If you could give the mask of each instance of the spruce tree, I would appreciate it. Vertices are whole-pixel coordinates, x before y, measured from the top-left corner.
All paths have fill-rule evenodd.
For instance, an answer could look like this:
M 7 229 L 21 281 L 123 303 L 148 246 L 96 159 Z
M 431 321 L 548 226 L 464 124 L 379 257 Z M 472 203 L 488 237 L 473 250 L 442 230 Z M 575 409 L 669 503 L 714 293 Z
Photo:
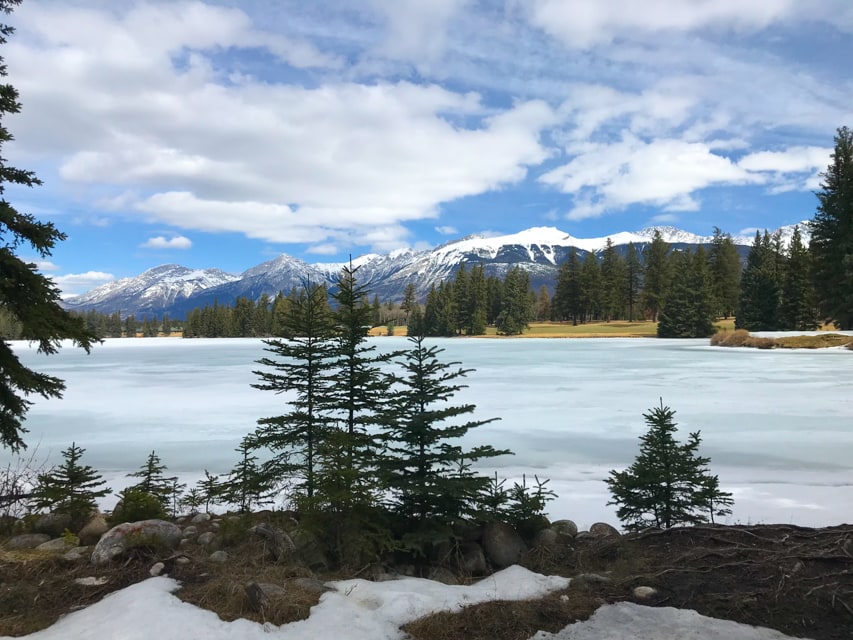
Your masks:
M 714 234 L 708 254 L 709 268 L 711 276 L 715 314 L 719 317 L 729 318 L 734 315 L 737 309 L 740 290 L 741 264 L 737 249 L 730 235 L 721 231 L 718 227 L 714 227 Z
M 733 501 L 730 494 L 719 489 L 718 477 L 711 474 L 708 467 L 710 459 L 699 455 L 698 450 L 701 443 L 700 432 L 691 433 L 685 443 L 676 441 L 677 426 L 674 421 L 675 412 L 661 402 L 661 406 L 654 408 L 644 415 L 648 430 L 641 438 L 640 452 L 633 464 L 625 471 L 612 471 L 606 481 L 612 497 L 608 504 L 617 505 L 617 515 L 627 530 L 635 531 L 650 527 L 668 528 L 684 524 L 696 525 L 707 522 L 715 517 L 730 514 Z
M 455 331 L 460 334 L 466 331 L 470 324 L 471 309 L 469 302 L 469 276 L 463 261 L 456 273 L 453 285 L 453 296 L 455 316 Z
M 405 288 L 402 301 L 400 307 L 405 313 L 405 320 L 408 326 L 409 315 L 417 305 L 415 287 L 413 283 L 408 283 Z
M 24 262 L 15 252 L 24 245 L 44 259 L 49 257 L 56 244 L 66 238 L 51 222 L 38 222 L 34 216 L 18 212 L 3 196 L 7 184 L 32 187 L 42 184 L 33 172 L 9 166 L 5 158 L 0 158 L 0 307 L 16 328 L 15 338 L 36 342 L 39 353 L 54 354 L 59 350 L 62 340 L 69 339 L 88 353 L 98 337 L 87 329 L 82 318 L 73 316 L 60 307 L 60 291 L 51 280 L 40 273 L 34 263 Z M 7 341 L 12 336 L 0 332 L 0 444 L 16 452 L 27 447 L 22 436 L 28 430 L 22 425 L 31 404 L 27 396 L 39 395 L 45 398 L 60 398 L 66 386 L 60 378 L 37 372 L 22 364 Z M 3 120 L 5 116 L 20 112 L 19 93 L 10 83 L 0 84 L 0 154 L 3 144 L 14 140 Z M 0 12 L 9 14 L 21 0 L 0 0 Z M 0 23 L 0 44 L 5 44 L 15 28 Z M 0 56 L 0 77 L 7 76 L 7 68 Z
M 140 478 L 139 482 L 127 488 L 142 491 L 156 497 L 164 507 L 168 507 L 173 500 L 177 477 L 166 477 L 162 474 L 167 468 L 152 449 L 146 461 L 138 471 L 128 474 L 127 477 Z
M 660 231 L 656 229 L 651 242 L 646 248 L 644 254 L 643 280 L 644 284 L 641 299 L 643 307 L 653 321 L 657 321 L 659 312 L 668 294 L 671 281 L 671 273 L 669 255 L 670 246 L 661 236 Z
M 567 259 L 560 267 L 558 274 L 552 306 L 552 315 L 559 321 L 571 320 L 573 325 L 577 325 L 581 318 L 582 312 L 581 279 L 581 265 L 575 248 L 571 246 Z
M 600 267 L 594 253 L 588 252 L 585 257 L 581 269 L 580 284 L 581 322 L 597 319 L 602 317 L 602 280 Z
M 511 453 L 505 450 L 499 451 L 490 446 L 479 446 L 465 451 L 459 442 L 471 429 L 490 423 L 495 419 L 458 422 L 458 418 L 472 414 L 474 405 L 450 405 L 453 395 L 466 387 L 456 382 L 472 370 L 458 368 L 459 362 L 441 362 L 438 357 L 443 350 L 435 346 L 426 346 L 423 336 L 413 336 L 408 339 L 411 346 L 398 363 L 404 374 L 394 378 L 396 385 L 390 397 L 391 414 L 383 432 L 385 452 L 380 465 L 380 473 L 384 486 L 389 490 L 392 509 L 405 520 L 407 532 L 414 534 L 445 529 L 462 518 L 472 514 L 475 498 L 489 483 L 488 477 L 457 473 L 460 465 L 475 462 L 482 459 Z
M 236 506 L 241 513 L 250 513 L 253 507 L 271 503 L 276 483 L 266 474 L 258 463 L 258 458 L 253 453 L 254 449 L 250 438 L 243 439 L 236 450 L 239 455 L 238 461 L 226 478 L 222 481 L 221 496 L 223 501 Z
M 772 240 L 766 229 L 764 234 L 757 232 L 747 258 L 747 263 L 741 278 L 741 287 L 738 312 L 735 321 L 735 328 L 753 331 L 773 331 L 779 329 L 778 313 L 779 309 L 779 285 L 776 274 L 777 263 Z
M 529 274 L 517 265 L 507 272 L 503 285 L 503 296 L 501 312 L 496 320 L 496 327 L 499 334 L 506 335 L 519 335 L 528 328 L 530 319 L 532 315 L 532 307 L 529 294 Z
M 627 310 L 627 317 L 630 323 L 635 321 L 635 312 L 642 283 L 642 266 L 638 252 L 632 241 L 628 246 L 624 262 L 625 267 L 624 272 L 624 299 Z
M 328 305 L 325 287 L 307 281 L 287 307 L 287 313 L 279 321 L 281 336 L 264 341 L 266 351 L 272 355 L 256 361 L 265 369 L 254 372 L 261 380 L 252 387 L 260 390 L 291 394 L 290 411 L 280 415 L 259 419 L 257 429 L 248 437 L 246 444 L 253 449 L 266 448 L 273 454 L 263 465 L 264 482 L 273 485 L 286 477 L 297 476 L 297 493 L 312 498 L 316 487 L 316 458 L 318 446 L 333 427 L 332 400 L 333 373 L 339 351 L 336 322 Z M 360 321 L 365 321 L 370 312 L 357 304 Z
M 467 304 L 469 308 L 468 315 L 468 323 L 465 329 L 467 335 L 482 335 L 486 333 L 487 319 L 487 285 L 484 266 L 481 264 L 476 264 L 471 270 L 468 280 L 468 288 L 469 292 Z
M 625 261 L 616 251 L 611 239 L 609 237 L 602 252 L 601 261 L 602 309 L 604 313 L 604 320 L 609 321 L 622 317 L 625 300 L 625 291 L 624 287 L 625 275 Z
M 782 300 L 780 308 L 780 326 L 786 330 L 807 331 L 816 329 L 820 325 L 811 277 L 812 266 L 810 253 L 803 243 L 798 226 L 795 226 L 788 251 L 788 256 L 783 275 L 782 286 Z
M 55 466 L 46 473 L 38 475 L 38 481 L 33 493 L 33 504 L 36 509 L 46 509 L 71 516 L 73 530 L 77 530 L 84 525 L 92 511 L 96 508 L 97 500 L 111 493 L 110 489 L 105 487 L 106 483 L 97 471 L 88 465 L 82 465 L 80 461 L 85 450 L 73 443 L 70 447 L 62 452 L 63 462 Z
M 657 336 L 661 338 L 697 338 L 710 336 L 713 332 L 713 303 L 706 255 L 701 245 L 694 253 L 680 252 L 674 253 L 670 258 L 673 276 L 670 288 L 659 314 Z
M 822 316 L 843 330 L 853 329 L 853 132 L 847 126 L 838 128 L 830 164 L 821 176 L 823 180 L 817 193 L 819 203 L 815 214 L 809 225 L 811 233 L 810 248 L 813 262 L 812 277 L 818 303 Z

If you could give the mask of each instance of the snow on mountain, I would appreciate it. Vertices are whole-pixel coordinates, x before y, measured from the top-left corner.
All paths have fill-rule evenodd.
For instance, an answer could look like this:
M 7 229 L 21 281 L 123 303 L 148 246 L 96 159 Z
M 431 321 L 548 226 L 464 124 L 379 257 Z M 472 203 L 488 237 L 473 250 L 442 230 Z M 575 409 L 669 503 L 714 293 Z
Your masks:
M 148 270 L 136 277 L 122 279 L 102 285 L 84 294 L 64 299 L 63 304 L 69 309 L 92 309 L 105 312 L 121 311 L 125 313 L 154 313 L 181 300 L 187 299 L 203 291 L 239 279 L 237 275 L 230 274 L 218 269 L 193 269 L 173 264 L 159 266 Z
M 351 265 L 358 268 L 359 278 L 381 300 L 401 300 L 406 286 L 414 285 L 418 298 L 424 298 L 431 287 L 455 275 L 461 264 L 483 264 L 487 276 L 503 277 L 513 266 L 519 265 L 528 272 L 532 287 L 553 286 L 559 265 L 565 261 L 572 247 L 584 252 L 601 252 L 609 239 L 617 248 L 633 242 L 638 245 L 650 243 L 656 230 L 667 243 L 682 245 L 709 244 L 713 236 L 702 236 L 672 227 L 660 226 L 632 232 L 621 232 L 598 238 L 577 238 L 555 227 L 537 227 L 502 236 L 472 236 L 448 242 L 431 250 L 400 249 L 384 255 L 372 253 L 353 258 Z M 273 298 L 278 292 L 301 286 L 307 280 L 333 287 L 340 270 L 350 262 L 310 264 L 296 258 L 283 254 L 275 258 L 251 268 L 237 276 L 216 269 L 194 270 L 176 265 L 166 265 L 149 270 L 139 276 L 105 284 L 85 294 L 65 301 L 67 308 L 108 312 L 119 310 L 124 314 L 169 314 L 180 316 L 193 308 L 215 303 L 231 304 L 238 296 L 256 300 L 265 294 Z M 779 230 L 786 247 L 794 230 L 791 224 Z M 734 237 L 743 253 L 752 242 L 752 237 Z M 809 234 L 800 224 L 801 232 L 806 243 Z

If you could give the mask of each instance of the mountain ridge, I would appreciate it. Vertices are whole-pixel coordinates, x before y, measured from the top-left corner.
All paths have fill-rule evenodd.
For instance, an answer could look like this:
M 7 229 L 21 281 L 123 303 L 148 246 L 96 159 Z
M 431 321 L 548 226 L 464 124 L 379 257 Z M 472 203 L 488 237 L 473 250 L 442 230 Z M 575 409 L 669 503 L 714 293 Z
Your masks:
M 676 249 L 709 244 L 713 236 L 702 236 L 670 226 L 650 227 L 633 232 L 620 232 L 597 238 L 577 238 L 557 227 L 531 227 L 516 233 L 496 236 L 475 235 L 449 241 L 432 249 L 398 249 L 387 254 L 368 253 L 351 260 L 373 293 L 383 300 L 400 300 L 407 285 L 414 284 L 417 297 L 423 298 L 432 286 L 453 276 L 462 263 L 482 263 L 488 275 L 504 276 L 509 269 L 517 265 L 529 272 L 532 287 L 553 286 L 558 269 L 573 247 L 582 254 L 601 251 L 609 238 L 618 249 L 633 243 L 640 247 L 650 243 L 656 230 Z M 193 269 L 175 264 L 159 265 L 136 276 L 107 283 L 83 294 L 65 299 L 63 303 L 67 309 L 142 316 L 182 315 L 191 309 L 213 303 L 230 304 L 239 296 L 257 300 L 264 294 L 274 297 L 280 290 L 286 292 L 308 280 L 332 285 L 344 262 L 310 263 L 287 254 L 281 255 L 249 268 L 239 274 L 227 273 L 219 269 Z M 744 256 L 752 242 L 753 237 L 733 236 L 733 240 Z M 779 228 L 784 244 L 788 244 L 795 224 Z

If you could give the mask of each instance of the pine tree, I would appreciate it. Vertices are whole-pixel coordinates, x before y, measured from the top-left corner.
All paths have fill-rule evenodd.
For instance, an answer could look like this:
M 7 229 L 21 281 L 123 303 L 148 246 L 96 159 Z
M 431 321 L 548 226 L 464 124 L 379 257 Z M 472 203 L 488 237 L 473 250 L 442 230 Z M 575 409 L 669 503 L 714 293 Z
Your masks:
M 328 304 L 325 288 L 307 281 L 287 307 L 287 314 L 280 319 L 281 336 L 263 341 L 270 356 L 262 358 L 257 362 L 266 369 L 253 372 L 260 378 L 260 382 L 251 386 L 260 390 L 291 393 L 290 412 L 281 415 L 259 419 L 257 429 L 247 438 L 247 445 L 253 449 L 266 448 L 273 454 L 263 466 L 264 482 L 272 485 L 295 473 L 298 479 L 297 491 L 312 499 L 316 488 L 316 450 L 333 426 L 332 376 L 338 352 L 335 321 Z M 360 318 L 366 314 L 359 304 Z
M 740 290 L 741 264 L 737 249 L 730 235 L 721 231 L 718 227 L 714 227 L 714 233 L 708 255 L 709 269 L 711 275 L 715 316 L 728 318 L 736 313 Z
M 672 273 L 670 266 L 669 254 L 670 248 L 668 243 L 661 236 L 660 231 L 655 229 L 652 241 L 645 250 L 643 279 L 644 285 L 641 299 L 643 307 L 653 321 L 657 321 L 659 312 L 668 294 L 671 283 Z
M 559 321 L 571 320 L 573 325 L 577 325 L 581 318 L 583 309 L 582 304 L 581 265 L 575 248 L 571 247 L 566 261 L 561 265 L 558 275 L 552 307 L 552 314 Z
M 528 327 L 532 312 L 529 294 L 529 274 L 516 265 L 507 272 L 503 285 L 503 294 L 502 309 L 496 321 L 497 332 L 503 335 L 520 335 Z
M 271 503 L 275 485 L 259 465 L 257 456 L 253 455 L 254 448 L 249 437 L 243 439 L 236 450 L 239 455 L 238 461 L 227 477 L 222 483 L 221 490 L 221 496 L 224 502 L 236 505 L 240 513 L 250 513 L 253 507 Z
M 601 318 L 602 314 L 602 280 L 600 267 L 596 258 L 592 252 L 588 252 L 585 257 L 581 269 L 580 286 L 581 310 L 582 322 Z
M 6 184 L 33 187 L 42 184 L 34 173 L 9 166 L 5 158 L 0 158 L 0 307 L 17 329 L 15 337 L 35 342 L 39 353 L 54 354 L 60 349 L 62 339 L 69 339 L 88 353 L 97 339 L 96 335 L 87 329 L 83 320 L 68 313 L 60 305 L 60 291 L 51 280 L 40 273 L 34 263 L 26 263 L 14 253 L 20 246 L 27 246 L 42 258 L 49 257 L 56 244 L 67 238 L 51 223 L 37 221 L 32 215 L 19 213 L 3 196 Z M 27 447 L 22 437 L 26 432 L 23 423 L 31 403 L 26 397 L 37 394 L 45 398 L 60 398 L 66 386 L 60 378 L 37 372 L 23 365 L 12 350 L 6 333 L 0 333 L 0 444 L 15 452 Z M 2 121 L 3 117 L 21 111 L 17 90 L 10 83 L 0 84 L 0 153 L 3 144 L 12 141 L 13 137 Z M 0 0 L 0 11 L 9 15 L 21 0 Z M 0 23 L 0 44 L 5 44 L 15 28 Z M 7 67 L 0 56 L 0 77 L 7 77 Z
M 624 293 L 625 306 L 627 307 L 627 317 L 630 322 L 634 322 L 635 316 L 635 307 L 638 301 L 639 293 L 642 283 L 642 266 L 638 252 L 632 241 L 628 246 L 624 262 L 625 266 Z
M 405 313 L 405 321 L 408 326 L 409 315 L 417 305 L 415 287 L 413 283 L 410 283 L 406 285 L 403 296 L 403 300 L 401 303 L 401 308 Z
M 609 237 L 602 252 L 601 263 L 602 307 L 605 321 L 613 320 L 622 316 L 625 304 L 625 292 L 623 284 L 625 280 L 625 262 L 617 252 Z
M 708 467 L 711 459 L 697 455 L 701 440 L 699 432 L 691 433 L 685 443 L 679 443 L 675 437 L 677 427 L 674 421 L 675 412 L 662 404 L 643 415 L 649 428 L 641 438 L 640 454 L 627 470 L 620 472 L 612 470 L 606 482 L 613 498 L 607 503 L 617 505 L 617 515 L 628 530 L 635 531 L 650 527 L 668 528 L 683 524 L 702 524 L 715 517 L 730 514 L 733 501 L 730 494 L 719 489 L 718 477 L 711 474 Z
M 487 285 L 484 266 L 481 263 L 472 267 L 468 280 L 468 284 L 469 294 L 467 303 L 469 307 L 468 318 L 468 324 L 465 328 L 467 335 L 481 335 L 485 334 L 487 325 Z
M 812 257 L 812 276 L 818 304 L 823 317 L 835 323 L 838 328 L 844 330 L 853 329 L 853 132 L 846 126 L 838 129 L 830 165 L 821 176 L 823 180 L 817 193 L 819 203 L 814 217 L 809 224 L 811 233 L 810 250 Z
M 199 480 L 196 485 L 197 492 L 205 508 L 205 513 L 210 513 L 211 507 L 221 502 L 222 496 L 222 488 L 220 476 L 209 473 L 206 468 L 204 471 L 204 477 Z
M 168 507 L 173 499 L 173 491 L 177 477 L 166 477 L 162 474 L 167 468 L 152 449 L 145 463 L 141 466 L 140 470 L 126 475 L 127 477 L 140 478 L 139 483 L 129 486 L 128 488 L 145 492 L 156 497 L 164 507 Z
M 406 530 L 415 537 L 428 531 L 445 530 L 465 516 L 471 515 L 475 498 L 490 481 L 487 477 L 457 473 L 460 464 L 509 453 L 483 445 L 466 451 L 458 443 L 470 430 L 495 420 L 471 420 L 460 423 L 451 422 L 474 411 L 474 405 L 450 405 L 451 398 L 465 386 L 455 381 L 471 371 L 457 367 L 457 362 L 443 363 L 437 358 L 443 350 L 435 346 L 427 347 L 422 337 L 410 337 L 411 346 L 399 363 L 405 375 L 395 377 L 396 387 L 391 395 L 392 417 L 385 425 L 383 440 L 386 452 L 380 464 L 380 473 L 385 487 L 390 490 L 391 507 L 406 521 Z
M 455 332 L 460 334 L 468 328 L 470 324 L 471 309 L 469 302 L 469 276 L 463 261 L 456 273 L 453 285 L 453 306 L 455 313 L 455 320 L 454 324 Z
M 780 324 L 783 329 L 788 330 L 807 331 L 816 329 L 820 325 L 811 277 L 812 266 L 810 253 L 807 248 L 803 245 L 799 227 L 795 225 L 788 251 L 788 257 L 783 276 L 780 312 Z
M 710 336 L 713 332 L 713 321 L 714 317 L 710 278 L 707 266 L 707 259 L 704 250 L 700 245 L 694 253 L 678 252 L 670 257 L 673 274 L 672 283 L 659 315 L 657 336 L 661 338 L 697 338 Z
M 747 263 L 742 275 L 738 312 L 735 321 L 735 328 L 753 331 L 773 331 L 779 329 L 778 313 L 779 309 L 779 285 L 776 274 L 777 261 L 770 234 L 765 230 L 764 234 L 757 232 L 747 258 Z
M 72 527 L 77 530 L 84 525 L 90 514 L 96 507 L 98 499 L 111 493 L 110 489 L 103 487 L 106 483 L 91 466 L 79 464 L 85 450 L 73 443 L 70 447 L 62 452 L 63 462 L 44 474 L 38 475 L 38 482 L 33 492 L 33 504 L 36 509 L 46 509 L 69 515 L 72 520 Z

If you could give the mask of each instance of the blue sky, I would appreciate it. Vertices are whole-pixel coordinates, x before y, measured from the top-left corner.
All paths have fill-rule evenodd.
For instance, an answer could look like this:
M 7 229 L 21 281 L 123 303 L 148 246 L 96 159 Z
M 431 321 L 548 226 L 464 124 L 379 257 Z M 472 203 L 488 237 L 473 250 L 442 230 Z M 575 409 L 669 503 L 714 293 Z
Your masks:
M 24 108 L 5 122 L 15 137 L 2 154 L 15 166 L 35 170 L 45 185 L 33 190 L 8 189 L 5 196 L 20 210 L 54 222 L 69 236 L 42 267 L 68 295 L 168 262 L 239 272 L 283 252 L 317 263 L 403 247 L 426 248 L 470 233 L 512 233 L 532 226 L 554 226 L 581 238 L 664 224 L 707 235 L 715 225 L 733 234 L 752 228 L 774 228 L 813 217 L 820 172 L 827 167 L 836 128 L 853 124 L 853 4 L 846 0 L 274 0 L 174 2 L 26 0 L 8 20 L 18 31 L 1 50 Z

